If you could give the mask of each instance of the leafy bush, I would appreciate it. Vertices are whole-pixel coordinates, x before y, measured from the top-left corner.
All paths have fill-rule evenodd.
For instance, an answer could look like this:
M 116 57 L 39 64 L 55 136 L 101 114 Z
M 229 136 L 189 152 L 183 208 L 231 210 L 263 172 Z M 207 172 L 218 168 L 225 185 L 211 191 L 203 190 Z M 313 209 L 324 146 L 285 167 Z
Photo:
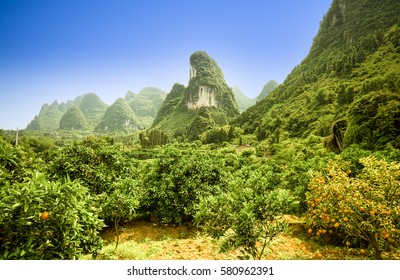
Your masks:
M 348 112 L 349 118 L 349 123 L 348 128 L 345 134 L 345 141 L 348 145 L 353 143 L 360 144 L 364 149 L 376 150 L 384 148 L 384 146 L 390 143 L 396 148 L 400 148 L 399 144 L 400 142 L 400 98 L 398 93 L 393 93 L 386 91 L 376 91 L 363 96 L 352 104 Z
M 100 215 L 104 220 L 107 225 L 113 225 L 115 230 L 117 233 L 117 238 L 116 247 L 118 246 L 119 240 L 119 232 L 121 223 L 123 223 L 132 220 L 135 216 L 136 212 L 140 206 L 141 196 L 143 193 L 135 180 L 128 178 L 129 179 L 119 180 L 113 187 L 113 192 L 109 194 L 104 193 L 99 196 L 98 204 L 101 209 L 101 213 Z
M 12 145 L 4 140 L 0 138 L 0 184 L 5 180 L 9 181 L 10 183 L 22 181 L 24 177 L 30 175 L 38 166 L 38 162 L 33 158 L 28 157 L 26 153 L 21 149 Z
M 98 209 L 94 207 L 94 203 L 86 188 L 75 182 L 68 181 L 63 184 L 48 182 L 43 174 L 37 173 L 32 178 L 28 178 L 22 183 L 0 185 L 0 259 L 76 259 L 82 254 L 96 254 L 102 245 L 98 232 L 102 229 L 103 223 L 98 217 Z
M 131 159 L 122 152 L 120 146 L 114 145 L 105 139 L 89 137 L 82 141 L 69 144 L 59 151 L 50 164 L 47 171 L 55 178 L 61 180 L 68 176 L 73 180 L 78 180 L 93 193 L 100 194 L 104 192 L 112 192 L 112 185 L 122 178 L 134 177 L 136 174 L 136 161 Z
M 285 213 L 289 212 L 295 200 L 288 190 L 270 188 L 267 181 L 257 172 L 252 172 L 245 168 L 234 176 L 225 190 L 218 194 L 212 196 L 202 197 L 196 208 L 195 221 L 196 225 L 202 227 L 208 235 L 214 238 L 223 240 L 221 251 L 239 248 L 242 254 L 242 258 L 246 258 L 261 259 L 265 250 L 275 236 L 284 229 L 284 223 L 280 217 Z
M 194 214 L 194 207 L 201 197 L 210 195 L 219 191 L 224 179 L 222 164 L 221 160 L 210 152 L 203 150 L 198 151 L 191 149 L 182 154 L 179 150 L 169 147 L 148 173 L 144 177 L 144 184 L 147 192 L 145 196 L 144 203 L 146 210 L 155 214 L 163 223 L 180 223 L 187 219 L 191 219 Z
M 400 183 L 399 179 L 400 173 L 400 164 L 396 162 L 389 163 L 383 160 L 377 160 L 373 155 L 359 160 L 364 167 L 356 177 L 353 176 L 348 163 L 343 161 L 339 158 L 328 163 L 326 171 L 315 174 L 310 183 L 307 198 L 308 209 L 307 216 L 308 232 L 320 238 L 328 234 L 341 241 L 348 246 L 362 246 L 366 243 L 377 259 L 381 259 L 383 250 L 397 247 L 400 240 Z

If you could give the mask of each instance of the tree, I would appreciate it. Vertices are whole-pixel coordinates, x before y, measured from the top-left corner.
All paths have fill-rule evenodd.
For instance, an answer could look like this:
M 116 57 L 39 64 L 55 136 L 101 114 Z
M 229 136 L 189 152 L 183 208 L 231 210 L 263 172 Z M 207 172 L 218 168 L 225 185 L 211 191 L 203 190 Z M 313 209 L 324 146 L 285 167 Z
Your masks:
M 309 233 L 318 237 L 329 236 L 342 242 L 347 246 L 368 247 L 376 259 L 382 259 L 382 254 L 385 249 L 397 249 L 400 241 L 400 229 L 399 225 L 400 215 L 400 206 L 398 202 L 400 198 L 400 183 L 398 179 L 400 175 L 400 164 L 396 162 L 389 163 L 383 160 L 377 160 L 373 155 L 360 159 L 360 163 L 365 167 L 355 177 L 351 172 L 348 162 L 344 162 L 340 157 L 328 163 L 326 171 L 315 173 L 310 183 L 307 195 L 307 203 L 308 207 L 306 219 Z

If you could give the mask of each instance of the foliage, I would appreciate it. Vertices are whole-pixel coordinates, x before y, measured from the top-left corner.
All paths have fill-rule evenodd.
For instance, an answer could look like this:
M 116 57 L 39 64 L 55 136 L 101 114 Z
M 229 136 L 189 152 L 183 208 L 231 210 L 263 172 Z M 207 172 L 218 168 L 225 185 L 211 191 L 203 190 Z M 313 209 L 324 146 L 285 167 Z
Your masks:
M 191 69 L 195 74 L 192 75 L 187 88 L 176 83 L 160 109 L 160 113 L 153 124 L 153 128 L 161 129 L 165 131 L 169 131 L 171 135 L 184 140 L 194 141 L 199 140 L 204 132 L 217 126 L 223 126 L 228 124 L 231 119 L 239 114 L 239 110 L 232 91 L 225 82 L 223 74 L 216 62 L 203 51 L 197 51 L 191 55 L 190 60 Z M 201 104 L 192 108 L 188 104 L 195 104 L 201 97 L 201 92 L 205 87 L 215 101 L 215 106 L 210 106 Z M 172 109 L 167 107 L 172 105 Z
M 135 114 L 129 106 L 127 102 L 122 98 L 118 98 L 112 105 L 108 107 L 101 121 L 95 128 L 95 132 L 104 132 L 125 131 L 123 130 L 131 131 L 140 130 L 140 125 Z
M 398 95 L 400 76 L 398 69 L 400 61 L 400 31 L 397 13 L 400 8 L 399 2 L 394 0 L 386 0 L 382 2 L 335 0 L 321 22 L 320 29 L 306 58 L 297 66 L 293 70 L 282 84 L 265 98 L 241 114 L 234 122 L 235 126 L 240 126 L 246 134 L 255 133 L 259 141 L 266 140 L 270 143 L 279 143 L 282 139 L 282 135 L 291 138 L 305 138 L 312 134 L 333 137 L 329 133 L 329 129 L 336 121 L 347 118 L 347 113 L 354 102 L 363 99 L 363 95 L 373 92 L 378 92 L 383 95 Z M 380 124 L 379 132 L 371 133 L 368 127 L 365 132 L 360 124 L 352 125 L 354 129 L 349 143 L 359 143 L 357 137 L 367 137 L 368 142 L 378 144 L 373 149 L 380 149 L 389 141 L 393 146 L 398 133 L 396 127 L 398 116 L 397 102 L 382 103 L 386 108 L 375 117 L 369 124 L 375 122 Z M 370 110 L 365 110 L 360 117 L 366 117 Z M 357 118 L 355 114 L 351 113 L 349 118 Z M 383 132 L 388 129 L 388 136 Z M 378 107 L 371 111 L 376 111 Z
M 185 86 L 178 83 L 175 83 L 170 91 L 165 98 L 163 103 L 161 104 L 157 114 L 152 125 L 152 127 L 154 127 L 160 122 L 163 120 L 168 118 L 176 109 L 183 96 L 185 88 Z
M 161 222 L 178 224 L 191 219 L 195 213 L 194 207 L 201 198 L 218 192 L 224 183 L 224 177 L 223 173 L 222 162 L 217 156 L 210 152 L 203 150 L 189 149 L 185 154 L 173 147 L 168 147 L 165 152 L 144 177 L 143 182 L 147 192 L 143 203 L 146 210 L 155 214 Z
M 246 109 L 255 104 L 255 100 L 248 97 L 237 87 L 233 87 L 232 90 L 233 93 L 236 101 L 238 105 L 238 107 L 241 113 L 242 112 L 246 110 Z
M 87 128 L 87 123 L 85 117 L 79 108 L 75 106 L 73 106 L 66 112 L 65 112 L 60 121 L 60 129 L 71 130 L 83 130 Z
M 197 225 L 202 227 L 208 235 L 218 239 L 223 239 L 222 251 L 233 249 L 240 248 L 242 253 L 243 258 L 261 259 L 267 247 L 276 235 L 284 230 L 284 222 L 281 220 L 282 214 L 289 212 L 295 200 L 289 191 L 277 188 L 277 189 L 272 188 L 268 179 L 262 176 L 260 172 L 251 172 L 249 167 L 244 167 L 233 175 L 226 188 L 218 194 L 201 198 L 199 203 L 196 208 L 195 221 Z
M 116 248 L 119 243 L 119 232 L 121 223 L 123 223 L 132 220 L 135 216 L 136 212 L 139 208 L 142 198 L 143 190 L 138 187 L 138 182 L 130 178 L 119 181 L 113 185 L 113 192 L 108 194 L 104 193 L 101 194 L 98 200 L 99 206 L 101 209 L 101 214 L 99 214 L 107 225 L 113 224 L 114 228 L 117 233 L 117 237 Z
M 378 150 L 383 148 L 386 144 L 390 143 L 396 148 L 400 148 L 400 97 L 398 93 L 392 93 L 385 91 L 376 91 L 368 94 L 353 103 L 348 112 L 349 124 L 345 136 L 345 140 L 348 145 L 353 143 L 362 145 L 361 147 L 371 150 Z
M 9 181 L 10 183 L 19 182 L 23 180 L 25 176 L 27 176 L 39 169 L 39 162 L 35 159 L 28 156 L 20 147 L 16 147 L 12 145 L 6 141 L 0 138 L 0 184 L 6 183 L 4 181 Z
M 121 151 L 121 146 L 117 145 L 113 145 L 112 139 L 104 139 L 92 137 L 88 137 L 80 142 L 76 142 L 69 144 L 64 147 L 57 153 L 48 166 L 48 171 L 51 176 L 59 180 L 61 180 L 68 176 L 72 180 L 79 180 L 84 186 L 88 187 L 91 192 L 97 194 L 104 192 L 111 193 L 113 189 L 113 184 L 119 180 L 135 176 L 136 166 L 136 161 L 131 159 Z
M 74 100 L 74 104 L 79 107 L 80 110 L 84 115 L 87 122 L 88 128 L 92 131 L 95 127 L 101 120 L 108 106 L 108 105 L 103 102 L 95 93 L 88 93 L 78 97 Z
M 256 101 L 259 101 L 263 99 L 277 87 L 278 87 L 279 83 L 274 80 L 271 80 L 265 84 L 262 90 L 258 96 L 256 97 Z
M 101 239 L 98 234 L 102 227 L 103 223 L 98 217 L 98 209 L 94 207 L 93 200 L 88 194 L 88 190 L 76 182 L 67 181 L 63 183 L 47 181 L 43 174 L 38 173 L 20 183 L 0 185 L 0 259 L 74 259 L 83 254 L 96 254 L 101 248 Z
M 169 142 L 168 137 L 164 132 L 156 129 L 152 129 L 151 131 L 146 130 L 139 133 L 139 136 L 140 144 L 142 148 L 147 148 L 157 146 L 161 146 L 166 144 Z
M 375 259 L 381 259 L 383 249 L 397 248 L 400 240 L 400 229 L 399 225 L 400 213 L 399 201 L 400 197 L 400 164 L 396 162 L 389 163 L 383 160 L 378 160 L 372 156 L 361 159 L 360 163 L 365 167 L 354 177 L 349 168 L 349 163 L 338 158 L 329 162 L 326 168 L 326 172 L 315 173 L 310 183 L 307 198 L 308 209 L 307 216 L 308 232 L 320 238 L 327 235 L 334 236 L 348 246 L 362 246 L 367 243 L 369 250 L 374 253 Z

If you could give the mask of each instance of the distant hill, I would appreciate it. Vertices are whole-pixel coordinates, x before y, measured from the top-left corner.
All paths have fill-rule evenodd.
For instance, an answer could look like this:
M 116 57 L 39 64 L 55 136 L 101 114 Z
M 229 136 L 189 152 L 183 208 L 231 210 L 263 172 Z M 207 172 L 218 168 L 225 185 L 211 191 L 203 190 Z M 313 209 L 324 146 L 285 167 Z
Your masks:
M 101 130 L 107 132 L 111 130 L 115 132 L 115 127 L 121 127 L 122 130 L 131 130 L 146 127 L 150 127 L 160 107 L 167 94 L 158 88 L 151 87 L 144 88 L 137 94 L 128 91 L 124 99 L 130 110 L 120 109 L 126 113 L 121 115 L 116 118 L 124 122 L 118 125 L 112 121 L 109 117 L 104 118 L 107 110 L 109 106 L 101 100 L 99 96 L 94 93 L 89 93 L 78 96 L 72 101 L 62 102 L 60 105 L 56 100 L 50 105 L 46 103 L 41 108 L 40 112 L 27 126 L 26 130 L 52 131 L 60 129 L 73 130 L 84 130 L 93 131 L 96 127 L 98 132 Z M 130 120 L 128 125 L 124 125 L 126 120 Z M 117 103 L 124 107 L 119 100 Z
M 261 92 L 256 98 L 256 101 L 261 101 L 263 99 L 277 87 L 278 87 L 279 83 L 274 80 L 270 80 L 270 81 L 266 83 Z
M 95 127 L 95 131 L 104 133 L 108 132 L 123 131 L 133 131 L 138 130 L 141 128 L 139 123 L 135 115 L 135 114 L 129 106 L 126 100 L 122 98 L 118 98 L 112 105 L 108 107 L 100 123 Z
M 142 127 L 150 127 L 152 124 L 159 110 L 161 105 L 165 99 L 167 94 L 163 91 L 157 88 L 153 87 L 146 87 L 141 90 L 138 94 L 128 91 L 124 99 L 129 103 L 129 105 L 137 117 L 139 122 Z
M 161 105 L 157 115 L 155 119 L 154 118 L 153 126 L 155 126 L 161 121 L 167 119 L 170 115 L 176 111 L 178 105 L 181 101 L 183 97 L 185 86 L 178 83 L 175 83 L 169 94 L 167 94 L 165 99 L 163 103 Z
M 173 88 L 167 97 L 152 127 L 162 129 L 177 136 L 177 135 L 185 137 L 190 140 L 195 140 L 200 138 L 201 134 L 214 127 L 226 125 L 230 119 L 239 115 L 239 109 L 234 97 L 232 90 L 226 83 L 222 72 L 216 62 L 203 51 L 199 51 L 192 54 L 190 58 L 190 77 L 188 86 L 185 88 L 181 85 L 175 84 Z
M 236 101 L 240 111 L 241 112 L 245 111 L 246 109 L 255 104 L 255 101 L 252 99 L 248 97 L 237 87 L 233 87 L 232 90 Z
M 81 110 L 76 106 L 74 104 L 72 107 L 65 112 L 60 121 L 59 128 L 63 130 L 86 130 L 88 129 L 88 125 L 85 117 Z
M 72 106 L 72 102 L 63 103 L 59 104 L 57 100 L 50 105 L 46 102 L 41 108 L 39 114 L 35 116 L 33 120 L 27 125 L 26 130 L 33 130 L 48 131 L 57 130 L 59 127 L 60 121 L 64 113 Z
M 78 105 L 80 110 L 83 114 L 84 115 L 87 122 L 87 124 L 91 131 L 100 121 L 101 121 L 104 114 L 108 106 L 108 105 L 103 102 L 95 93 L 89 93 L 82 95 L 82 98 L 76 99 L 75 98 L 76 102 L 80 102 L 79 103 Z

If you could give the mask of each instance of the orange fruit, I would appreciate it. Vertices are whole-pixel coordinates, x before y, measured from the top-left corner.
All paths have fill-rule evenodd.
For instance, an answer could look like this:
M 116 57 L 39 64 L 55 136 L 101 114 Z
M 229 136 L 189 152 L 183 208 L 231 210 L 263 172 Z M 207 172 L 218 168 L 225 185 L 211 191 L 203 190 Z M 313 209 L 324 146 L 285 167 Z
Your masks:
M 336 228 L 338 228 L 339 227 L 339 223 L 335 223 L 334 226 Z
M 375 211 L 371 210 L 373 211 L 370 211 L 370 215 L 373 216 L 375 215 Z
M 344 217 L 343 220 L 344 222 L 348 222 L 348 218 L 346 217 Z
M 365 208 L 364 207 L 360 207 L 360 212 L 365 212 Z
M 310 234 L 314 231 L 311 229 L 312 228 L 308 229 L 308 233 Z
M 387 211 L 386 212 L 386 216 L 390 216 L 391 212 L 389 210 Z
M 387 233 L 386 233 L 383 235 L 385 239 L 389 239 L 390 237 L 391 236 Z
M 45 211 L 41 214 L 40 219 L 43 220 L 47 220 L 49 217 L 49 212 Z

